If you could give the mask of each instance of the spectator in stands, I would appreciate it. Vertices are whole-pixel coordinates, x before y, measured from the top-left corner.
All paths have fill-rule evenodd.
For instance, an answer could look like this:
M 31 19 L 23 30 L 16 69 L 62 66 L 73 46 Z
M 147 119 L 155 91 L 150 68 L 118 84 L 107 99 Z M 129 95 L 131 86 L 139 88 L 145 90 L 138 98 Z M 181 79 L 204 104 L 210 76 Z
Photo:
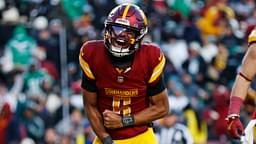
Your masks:
M 88 120 L 83 118 L 82 116 L 83 116 L 80 110 L 78 109 L 74 109 L 71 114 L 71 117 L 66 117 L 57 124 L 55 128 L 58 135 L 64 136 L 68 136 L 71 140 L 73 142 L 75 142 L 77 138 L 78 135 L 79 137 L 79 134 L 84 134 L 84 125 L 88 124 Z
M 37 45 L 35 41 L 27 32 L 24 26 L 20 25 L 15 28 L 12 38 L 10 39 L 6 46 L 4 57 L 3 56 L 2 62 L 3 70 L 7 72 L 9 72 L 12 70 L 17 67 L 22 69 L 26 71 L 29 65 L 33 60 L 33 51 L 36 49 Z
M 201 47 L 199 43 L 195 42 L 191 42 L 189 45 L 188 50 L 189 55 L 188 59 L 187 59 L 183 62 L 182 67 L 184 71 L 192 76 L 193 81 L 195 81 L 198 85 L 202 87 L 206 82 L 206 73 L 207 65 L 206 63 L 200 54 L 200 51 Z
M 12 114 L 10 106 L 8 103 L 4 103 L 0 108 L 0 144 L 5 144 L 7 142 L 6 139 L 7 128 L 8 128 L 10 121 L 11 123 Z
M 158 126 L 161 128 L 159 133 L 158 140 L 158 144 L 176 144 L 180 143 L 187 144 L 193 144 L 193 140 L 192 136 L 190 132 L 186 126 L 179 122 L 179 116 L 175 115 L 175 113 L 171 114 L 170 114 L 162 119 L 158 120 L 160 121 Z

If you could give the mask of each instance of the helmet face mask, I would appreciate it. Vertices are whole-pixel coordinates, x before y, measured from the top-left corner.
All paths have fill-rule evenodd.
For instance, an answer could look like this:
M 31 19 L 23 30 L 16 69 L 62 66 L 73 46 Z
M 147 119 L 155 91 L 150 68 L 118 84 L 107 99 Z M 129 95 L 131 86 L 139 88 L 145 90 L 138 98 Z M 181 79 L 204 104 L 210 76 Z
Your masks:
M 109 51 L 115 56 L 118 57 L 120 57 L 132 54 L 136 49 L 136 41 L 138 41 L 137 37 L 138 39 L 139 32 L 131 29 L 130 28 L 116 25 L 109 25 L 106 30 L 107 35 L 108 39 L 106 39 L 108 46 Z
M 105 29 L 104 40 L 106 47 L 111 54 L 115 57 L 122 57 L 132 55 L 140 46 L 141 41 L 144 36 L 147 32 L 147 20 L 143 12 L 138 6 L 131 4 L 122 4 L 113 9 L 110 13 L 108 17 L 105 22 Z

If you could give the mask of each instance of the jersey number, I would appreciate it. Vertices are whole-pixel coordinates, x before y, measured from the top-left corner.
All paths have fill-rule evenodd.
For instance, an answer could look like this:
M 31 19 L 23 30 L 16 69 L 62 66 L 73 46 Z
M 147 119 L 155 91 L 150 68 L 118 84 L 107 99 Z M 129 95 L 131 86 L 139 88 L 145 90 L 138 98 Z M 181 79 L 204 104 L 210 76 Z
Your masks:
M 113 107 L 113 111 L 120 114 L 124 116 L 126 116 L 130 115 L 131 111 L 131 107 L 130 106 L 131 102 L 131 98 L 125 98 L 115 97 L 114 96 L 112 105 Z

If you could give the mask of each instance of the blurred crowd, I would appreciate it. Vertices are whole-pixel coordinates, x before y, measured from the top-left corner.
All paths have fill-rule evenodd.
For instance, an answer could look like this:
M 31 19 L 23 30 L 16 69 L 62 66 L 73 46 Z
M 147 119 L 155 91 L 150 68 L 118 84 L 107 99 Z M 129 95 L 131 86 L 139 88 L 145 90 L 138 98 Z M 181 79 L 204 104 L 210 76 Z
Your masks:
M 254 0 L 0 0 L 0 139 L 0 144 L 14 144 L 18 143 L 27 144 L 91 144 L 95 135 L 91 128 L 83 108 L 82 98 L 80 90 L 81 74 L 78 61 L 79 50 L 83 43 L 89 40 L 103 38 L 104 20 L 111 9 L 118 4 L 125 2 L 131 2 L 140 6 L 145 12 L 149 20 L 149 33 L 145 36 L 144 41 L 159 44 L 167 59 L 167 63 L 164 73 L 164 79 L 168 89 L 170 108 L 169 116 L 154 122 L 154 129 L 160 144 L 225 144 L 238 142 L 230 139 L 226 134 L 226 124 L 225 120 L 228 110 L 230 91 L 247 47 L 247 36 L 256 24 L 256 7 Z M 256 88 L 256 83 L 253 82 L 250 89 L 241 114 L 242 121 L 246 124 L 255 108 Z M 63 54 L 67 54 L 67 59 L 63 58 Z M 68 75 L 66 80 L 63 72 L 63 71 Z

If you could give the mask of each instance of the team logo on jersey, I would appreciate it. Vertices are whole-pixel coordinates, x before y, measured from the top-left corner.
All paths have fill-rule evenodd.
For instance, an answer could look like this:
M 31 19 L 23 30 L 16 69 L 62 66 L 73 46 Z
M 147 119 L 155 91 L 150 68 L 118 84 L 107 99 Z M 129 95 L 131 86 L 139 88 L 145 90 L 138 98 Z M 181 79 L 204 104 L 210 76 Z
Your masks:
M 124 81 L 124 77 L 122 76 L 118 76 L 117 79 L 118 84 L 119 83 L 123 83 Z

